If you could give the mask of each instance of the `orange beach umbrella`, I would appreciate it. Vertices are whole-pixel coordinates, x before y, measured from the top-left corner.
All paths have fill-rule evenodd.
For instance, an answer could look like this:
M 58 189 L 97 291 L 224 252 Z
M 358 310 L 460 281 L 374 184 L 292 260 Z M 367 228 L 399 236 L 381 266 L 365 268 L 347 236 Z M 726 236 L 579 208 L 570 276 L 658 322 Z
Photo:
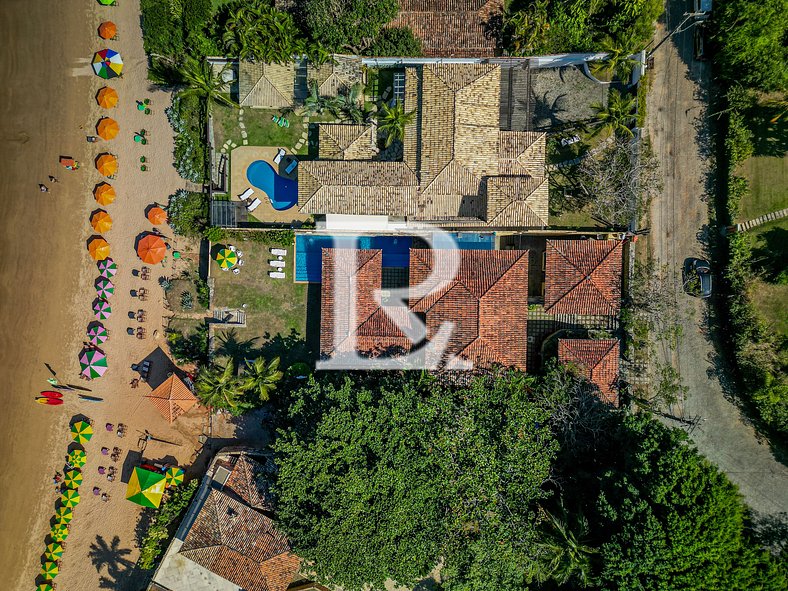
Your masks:
M 94 260 L 99 261 L 103 260 L 109 257 L 110 253 L 110 246 L 107 241 L 100 237 L 96 237 L 91 240 L 88 247 L 90 255 Z
M 156 264 L 162 261 L 166 254 L 166 244 L 162 238 L 154 234 L 146 234 L 139 242 L 137 246 L 137 254 L 142 261 L 149 264 Z
M 109 140 L 113 139 L 119 134 L 119 125 L 113 118 L 105 117 L 99 120 L 96 126 L 97 133 L 102 139 Z
M 114 22 L 109 21 L 101 23 L 98 29 L 99 36 L 104 39 L 111 39 L 115 37 L 117 33 L 117 27 Z
M 116 106 L 119 100 L 119 96 L 116 90 L 110 87 L 102 87 L 97 94 L 96 98 L 98 105 L 104 108 L 111 108 Z
M 110 230 L 112 226 L 112 218 L 107 212 L 103 211 L 97 211 L 91 218 L 91 225 L 95 231 L 99 233 L 103 233 Z
M 94 198 L 99 204 L 105 206 L 111 204 L 115 200 L 116 196 L 115 189 L 109 184 L 104 182 L 97 185 L 94 189 Z
M 147 217 L 150 222 L 155 225 L 164 224 L 167 220 L 167 214 L 162 208 L 158 207 L 153 207 L 147 212 Z
M 109 177 L 115 175 L 118 170 L 118 162 L 116 157 L 111 154 L 103 154 L 98 156 L 95 162 L 97 170 L 103 175 Z

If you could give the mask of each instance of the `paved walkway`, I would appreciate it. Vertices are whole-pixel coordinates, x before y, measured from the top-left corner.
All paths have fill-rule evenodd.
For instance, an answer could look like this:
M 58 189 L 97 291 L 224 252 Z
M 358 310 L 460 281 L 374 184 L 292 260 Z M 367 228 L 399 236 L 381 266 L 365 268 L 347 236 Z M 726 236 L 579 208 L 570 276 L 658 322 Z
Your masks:
M 753 228 L 772 221 L 788 217 L 788 208 L 766 214 L 740 224 L 736 224 L 736 231 L 740 232 L 749 230 Z

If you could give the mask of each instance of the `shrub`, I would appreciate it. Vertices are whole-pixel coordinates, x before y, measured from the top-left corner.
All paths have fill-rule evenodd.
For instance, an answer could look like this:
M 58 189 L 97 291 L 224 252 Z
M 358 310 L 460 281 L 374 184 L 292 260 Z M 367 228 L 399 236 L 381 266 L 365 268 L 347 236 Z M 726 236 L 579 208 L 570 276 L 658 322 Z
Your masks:
M 149 55 L 154 54 L 162 56 L 172 56 L 179 55 L 184 51 L 182 30 L 179 24 L 179 16 L 176 11 L 174 16 L 171 4 L 177 4 L 168 0 L 141 0 L 140 4 L 144 50 Z
M 226 237 L 227 233 L 225 229 L 219 227 L 211 226 L 204 229 L 203 235 L 209 242 L 214 243 L 222 242 Z
M 191 192 L 181 189 L 169 197 L 168 211 L 168 222 L 175 234 L 190 237 L 197 237 L 201 236 L 208 223 L 208 199 L 203 193 Z
M 182 291 L 181 296 L 180 303 L 183 310 L 189 310 L 193 309 L 193 297 L 190 291 Z
M 153 568 L 156 560 L 163 548 L 163 542 L 169 538 L 174 525 L 179 519 L 190 502 L 199 484 L 198 480 L 194 479 L 175 488 L 169 499 L 162 504 L 153 518 L 144 537 L 140 547 L 140 555 L 136 565 L 143 570 L 149 570 Z
M 161 277 L 159 280 L 159 284 L 162 288 L 165 293 L 169 291 L 172 287 L 172 282 L 169 278 L 165 277 Z
M 729 160 L 730 167 L 734 167 L 748 158 L 752 155 L 754 150 L 753 141 L 753 135 L 746 123 L 743 114 L 737 110 L 730 113 L 728 128 L 728 132 L 725 139 L 725 147 Z
M 205 118 L 204 109 L 199 97 L 192 95 L 175 95 L 172 100 L 172 105 L 165 110 L 169 121 L 175 132 L 174 165 L 180 176 L 195 183 L 203 183 L 206 174 L 207 146 L 205 139 Z
M 197 299 L 199 304 L 206 309 L 210 307 L 210 289 L 206 280 L 196 275 L 193 278 L 193 282 L 197 291 Z
M 193 363 L 199 365 L 203 365 L 207 363 L 208 359 L 208 325 L 202 322 L 195 330 L 187 336 L 179 332 L 175 331 L 168 332 L 167 338 L 169 343 L 171 354 L 178 363 Z
M 422 56 L 422 46 L 420 40 L 415 37 L 411 29 L 406 27 L 400 28 L 388 28 L 383 30 L 373 42 L 365 51 L 365 55 L 385 57 L 387 56 L 402 57 L 417 57 Z

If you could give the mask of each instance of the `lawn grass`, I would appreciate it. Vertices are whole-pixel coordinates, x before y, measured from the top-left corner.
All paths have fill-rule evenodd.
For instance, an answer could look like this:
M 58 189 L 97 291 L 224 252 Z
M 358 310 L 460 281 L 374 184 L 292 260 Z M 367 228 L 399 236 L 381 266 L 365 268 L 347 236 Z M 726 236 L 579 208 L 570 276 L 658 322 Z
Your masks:
M 177 316 L 172 317 L 168 327 L 170 331 L 182 333 L 185 336 L 192 334 L 198 326 L 204 323 L 203 319 L 177 317 Z
M 757 279 L 752 286 L 751 296 L 754 304 L 771 330 L 782 336 L 788 336 L 788 291 L 788 285 L 773 285 Z
M 777 275 L 786 268 L 786 260 L 788 260 L 788 218 L 783 218 L 755 228 L 751 232 L 755 239 L 753 250 L 753 267 L 762 277 L 755 281 L 750 293 L 754 303 L 771 328 L 781 335 L 788 336 L 788 285 L 775 284 Z

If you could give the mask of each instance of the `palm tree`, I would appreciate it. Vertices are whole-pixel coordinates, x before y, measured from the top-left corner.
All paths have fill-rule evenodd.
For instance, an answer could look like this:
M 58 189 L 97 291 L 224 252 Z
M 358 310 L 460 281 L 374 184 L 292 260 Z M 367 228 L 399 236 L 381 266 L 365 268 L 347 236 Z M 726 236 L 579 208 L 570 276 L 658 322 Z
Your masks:
M 384 103 L 377 115 L 379 129 L 386 134 L 386 141 L 385 146 L 389 147 L 395 140 L 403 142 L 406 126 L 414 122 L 416 114 L 415 110 L 408 113 L 405 112 L 404 107 L 401 101 L 397 100 L 393 106 Z
M 178 93 L 184 96 L 196 96 L 205 102 L 206 113 L 210 113 L 213 102 L 234 108 L 235 104 L 224 92 L 225 83 L 220 76 L 227 67 L 226 65 L 218 76 L 214 74 L 212 65 L 206 60 L 198 61 L 188 57 L 180 69 L 185 87 Z
M 339 95 L 330 107 L 333 113 L 337 116 L 355 123 L 362 123 L 364 120 L 364 112 L 360 107 L 362 84 L 355 84 L 346 92 Z
M 241 389 L 245 392 L 249 393 L 254 392 L 258 395 L 260 401 L 265 402 L 269 400 L 271 392 L 276 389 L 278 383 L 283 376 L 283 372 L 279 371 L 280 358 L 276 357 L 267 363 L 264 358 L 260 357 L 253 362 L 248 362 L 245 371 L 241 384 Z
M 602 49 L 608 54 L 604 61 L 595 63 L 591 70 L 599 72 L 603 72 L 611 77 L 615 76 L 623 82 L 628 83 L 633 69 L 638 64 L 638 60 L 631 58 L 633 45 L 631 42 L 617 43 L 610 38 L 606 38 L 602 44 Z
M 599 124 L 591 135 L 596 135 L 603 130 L 608 130 L 619 136 L 634 137 L 634 134 L 629 126 L 635 122 L 635 117 L 633 113 L 636 103 L 636 99 L 634 96 L 627 94 L 622 95 L 617 89 L 613 89 L 610 93 L 607 107 L 598 102 L 591 105 L 591 108 L 596 111 L 596 118 Z
M 303 112 L 307 115 L 312 116 L 322 114 L 330 106 L 329 101 L 326 97 L 320 95 L 317 80 L 313 79 L 309 81 L 309 95 L 304 99 Z
M 598 553 L 598 549 L 584 544 L 582 539 L 588 534 L 588 523 L 584 516 L 580 515 L 576 521 L 574 531 L 566 524 L 566 512 L 562 506 L 561 511 L 562 515 L 561 519 L 547 512 L 548 519 L 547 526 L 542 532 L 542 540 L 537 543 L 537 550 L 535 559 L 529 570 L 529 576 L 541 584 L 551 579 L 559 585 L 566 585 L 570 580 L 574 580 L 578 586 L 585 587 L 590 584 L 592 567 L 592 555 Z
M 251 406 L 243 400 L 240 381 L 235 374 L 235 366 L 230 360 L 225 367 L 215 366 L 204 367 L 200 371 L 195 382 L 196 393 L 203 404 L 212 408 L 226 410 L 235 415 L 240 414 Z

